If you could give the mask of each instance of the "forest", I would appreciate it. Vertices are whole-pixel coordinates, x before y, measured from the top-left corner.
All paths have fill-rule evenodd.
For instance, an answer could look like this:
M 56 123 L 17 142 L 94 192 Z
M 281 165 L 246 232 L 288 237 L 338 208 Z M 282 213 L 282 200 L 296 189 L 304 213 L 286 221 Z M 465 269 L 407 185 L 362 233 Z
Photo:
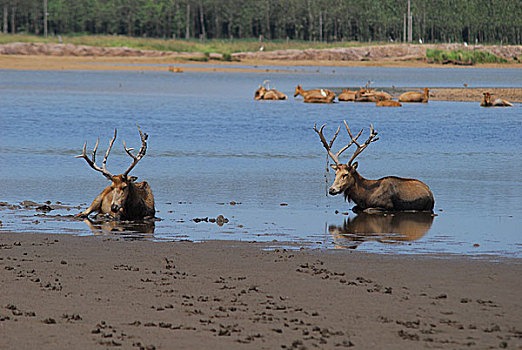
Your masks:
M 405 40 L 404 31 L 408 0 L 266 0 L 262 1 L 244 0 L 0 0 L 0 29 L 4 34 L 13 33 L 35 34 L 43 36 L 99 34 L 154 38 L 195 39 L 236 39 L 257 38 L 267 40 L 297 40 L 321 42 L 357 41 L 362 42 L 401 42 Z M 436 43 L 441 42 L 466 42 L 472 44 L 522 44 L 522 7 L 518 1 L 506 0 L 411 0 L 412 38 L 414 42 Z

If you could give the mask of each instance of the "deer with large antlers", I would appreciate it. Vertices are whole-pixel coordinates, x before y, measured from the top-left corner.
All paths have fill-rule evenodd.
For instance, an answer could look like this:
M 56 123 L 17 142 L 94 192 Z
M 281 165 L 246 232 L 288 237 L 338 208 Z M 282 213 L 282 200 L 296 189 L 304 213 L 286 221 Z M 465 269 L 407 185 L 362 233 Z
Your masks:
M 138 126 L 141 139 L 141 147 L 136 156 L 132 152 L 134 148 L 127 148 L 124 140 L 123 143 L 125 151 L 133 160 L 131 164 L 125 172 L 119 175 L 113 175 L 107 170 L 106 165 L 107 159 L 117 135 L 117 130 L 115 129 L 114 136 L 110 142 L 101 167 L 96 164 L 96 153 L 99 143 L 98 139 L 92 153 L 92 157 L 90 159 L 86 153 L 87 142 L 85 142 L 82 154 L 75 157 L 82 158 L 95 170 L 102 173 L 112 184 L 104 189 L 94 200 L 88 208 L 76 216 L 86 217 L 93 212 L 96 212 L 110 216 L 118 220 L 133 220 L 138 219 L 151 218 L 155 216 L 154 198 L 148 182 L 135 183 L 137 177 L 127 175 L 145 155 L 147 147 L 146 141 L 149 135 L 142 133 L 141 128 Z
M 356 212 L 365 211 L 432 211 L 434 206 L 434 197 L 428 186 L 419 180 L 389 176 L 376 180 L 365 179 L 357 171 L 358 163 L 353 161 L 372 143 L 378 140 L 377 131 L 370 124 L 370 136 L 362 145 L 358 140 L 362 133 L 363 129 L 354 137 L 345 120 L 343 121 L 351 141 L 336 153 L 330 150 L 341 128 L 338 128 L 331 141 L 327 142 L 323 134 L 323 130 L 326 124 L 322 125 L 319 130 L 315 124 L 314 129 L 318 134 L 322 143 L 333 162 L 332 167 L 336 172 L 334 183 L 329 189 L 330 196 L 343 193 L 346 199 L 353 202 L 357 205 L 352 210 Z M 339 160 L 339 156 L 353 144 L 357 147 L 347 164 L 342 164 Z

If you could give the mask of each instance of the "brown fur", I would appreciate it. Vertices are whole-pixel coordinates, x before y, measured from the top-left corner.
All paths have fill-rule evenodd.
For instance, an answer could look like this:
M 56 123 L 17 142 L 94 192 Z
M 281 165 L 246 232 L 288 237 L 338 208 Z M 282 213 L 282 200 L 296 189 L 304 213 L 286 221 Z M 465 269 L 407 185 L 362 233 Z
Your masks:
M 390 100 L 393 99 L 391 95 L 383 91 L 376 91 L 368 89 L 360 89 L 355 95 L 355 102 L 374 102 Z
M 342 93 L 338 95 L 338 100 L 341 101 L 355 101 L 355 99 L 356 91 L 351 91 L 348 89 L 343 89 L 343 91 Z
M 155 213 L 154 198 L 148 182 L 135 183 L 136 177 L 120 175 L 117 175 L 112 177 L 112 184 L 104 189 L 93 201 L 89 208 L 79 214 L 79 216 L 85 217 L 94 211 L 102 214 L 106 214 L 118 220 L 127 220 L 142 219 L 148 217 L 153 217 Z
M 311 94 L 307 94 L 304 98 L 304 102 L 307 103 L 331 103 L 335 100 L 335 95 L 327 94 L 327 96 L 322 95 L 324 94 L 318 93 L 309 93 Z
M 375 180 L 368 180 L 362 177 L 356 170 L 358 164 L 357 162 L 350 166 L 346 164 L 336 165 L 331 165 L 336 171 L 334 183 L 329 190 L 329 194 L 334 195 L 344 193 L 346 199 L 355 203 L 360 210 L 376 209 L 386 211 L 432 211 L 434 206 L 434 198 L 428 186 L 419 180 L 390 176 Z
M 117 136 L 117 130 L 115 129 L 113 138 L 110 142 L 103 161 L 103 167 L 96 165 L 95 161 L 96 153 L 99 143 L 99 138 L 90 158 L 86 155 L 87 142 L 85 142 L 82 154 L 75 157 L 82 158 L 88 163 L 90 167 L 104 175 L 107 179 L 111 181 L 111 185 L 107 187 L 98 195 L 87 209 L 76 216 L 86 217 L 93 212 L 96 212 L 110 216 L 117 220 L 133 220 L 138 219 L 153 218 L 155 213 L 154 198 L 151 189 L 147 182 L 135 183 L 136 177 L 127 175 L 146 154 L 147 146 L 146 142 L 148 135 L 143 133 L 138 125 L 141 141 L 141 146 L 136 156 L 131 152 L 134 148 L 127 148 L 124 140 L 123 143 L 125 152 L 134 160 L 124 173 L 117 175 L 112 175 L 106 168 L 106 162 L 112 148 L 114 142 Z
M 311 103 L 331 103 L 335 99 L 336 95 L 331 91 L 327 89 L 322 89 L 304 90 L 301 85 L 298 85 L 295 90 L 294 97 L 296 97 L 299 95 L 303 96 L 304 102 Z
M 378 101 L 376 104 L 377 107 L 401 107 L 402 105 L 400 102 L 392 100 L 386 100 L 382 101 Z
M 492 98 L 491 93 L 487 92 L 484 92 L 483 95 L 480 105 L 480 106 L 485 107 L 513 107 L 513 104 L 506 100 L 499 98 L 492 100 Z
M 415 102 L 420 103 L 427 103 L 429 99 L 429 89 L 425 87 L 423 92 L 406 92 L 400 95 L 399 98 L 399 102 L 406 102 L 411 103 Z
M 285 100 L 288 98 L 285 94 L 274 89 L 269 89 L 269 90 L 264 87 L 260 85 L 259 84 L 259 88 L 256 90 L 254 98 L 256 100 Z

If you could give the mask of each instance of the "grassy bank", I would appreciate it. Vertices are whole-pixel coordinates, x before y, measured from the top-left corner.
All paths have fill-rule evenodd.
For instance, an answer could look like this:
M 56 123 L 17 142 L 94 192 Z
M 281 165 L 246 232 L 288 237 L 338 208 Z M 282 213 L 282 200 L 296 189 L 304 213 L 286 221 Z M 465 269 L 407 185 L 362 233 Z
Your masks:
M 65 35 L 61 37 L 63 43 L 105 47 L 127 47 L 137 49 L 166 51 L 189 52 L 214 53 L 230 54 L 235 52 L 256 51 L 260 50 L 261 44 L 258 39 L 236 39 L 228 40 L 218 39 L 206 40 L 188 39 L 190 40 L 179 39 L 138 38 L 134 37 L 110 35 Z M 299 50 L 310 49 L 321 49 L 337 47 L 347 47 L 376 45 L 380 43 L 337 42 L 331 43 L 320 42 L 275 40 L 271 41 L 264 40 L 263 45 L 264 51 L 269 51 L 289 49 L 295 49 Z M 0 44 L 4 44 L 16 42 L 35 43 L 59 43 L 59 38 L 54 36 L 45 38 L 40 36 L 19 34 L 13 35 L 0 35 Z
M 457 50 L 449 51 L 438 49 L 426 49 L 426 58 L 431 62 L 443 64 L 448 63 L 454 64 L 469 65 L 489 63 L 506 63 L 507 60 L 485 51 L 475 50 L 465 51 L 461 50 Z

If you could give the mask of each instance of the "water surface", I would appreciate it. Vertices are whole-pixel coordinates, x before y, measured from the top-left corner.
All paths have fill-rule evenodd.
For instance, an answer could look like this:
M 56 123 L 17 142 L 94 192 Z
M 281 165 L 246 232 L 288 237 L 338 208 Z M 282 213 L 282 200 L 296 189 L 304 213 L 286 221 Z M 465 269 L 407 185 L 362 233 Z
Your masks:
M 148 153 L 131 173 L 150 183 L 156 199 L 159 221 L 144 235 L 159 239 L 288 241 L 309 246 L 329 248 L 346 248 L 385 253 L 438 253 L 521 257 L 522 215 L 522 114 L 519 103 L 512 109 L 480 109 L 478 102 L 436 102 L 393 109 L 377 108 L 372 104 L 339 103 L 332 105 L 305 104 L 292 98 L 294 88 L 299 82 L 306 87 L 359 86 L 372 79 L 377 86 L 459 87 L 463 81 L 486 87 L 500 86 L 521 87 L 522 73 L 519 69 L 502 70 L 415 68 L 336 68 L 334 73 L 323 67 L 317 72 L 266 73 L 187 72 L 183 73 L 99 71 L 53 72 L 0 71 L 0 177 L 0 201 L 15 204 L 25 200 L 60 202 L 69 207 L 86 208 L 108 182 L 82 160 L 74 158 L 87 140 L 89 150 L 100 137 L 99 163 L 116 126 L 119 134 L 108 162 L 109 171 L 120 173 L 128 167 L 131 159 L 123 152 L 122 137 L 129 147 L 139 148 L 138 124 L 150 135 Z M 313 130 L 314 123 L 327 123 L 325 133 L 330 136 L 343 119 L 355 130 L 374 124 L 381 138 L 358 157 L 360 173 L 369 179 L 390 175 L 418 178 L 429 185 L 436 199 L 434 218 L 394 218 L 366 219 L 349 212 L 350 205 L 341 197 L 326 197 L 325 192 L 325 152 Z M 80 211 L 63 209 L 45 213 L 33 209 L 14 210 L 0 206 L 2 231 L 89 234 L 107 232 L 107 227 L 90 228 L 86 223 L 56 216 L 70 215 Z M 254 89 L 266 78 L 291 97 L 287 102 L 253 101 Z M 193 218 L 215 217 L 221 214 L 231 220 L 223 226 L 205 222 L 194 223 Z M 347 136 L 342 133 L 334 147 L 342 148 Z M 334 174 L 330 172 L 327 176 L 330 184 Z

